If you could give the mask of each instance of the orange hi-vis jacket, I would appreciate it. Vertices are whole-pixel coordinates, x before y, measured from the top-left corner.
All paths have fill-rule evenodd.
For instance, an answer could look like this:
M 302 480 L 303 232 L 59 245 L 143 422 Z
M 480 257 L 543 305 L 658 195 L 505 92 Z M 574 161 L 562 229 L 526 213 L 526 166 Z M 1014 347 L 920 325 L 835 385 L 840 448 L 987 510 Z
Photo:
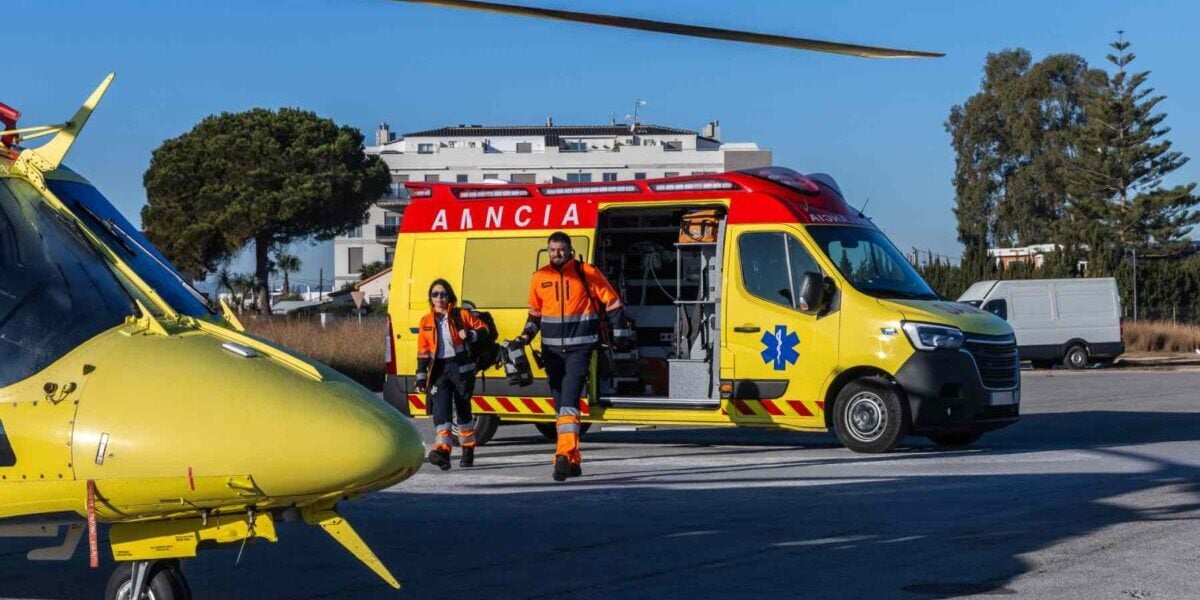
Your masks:
M 532 277 L 529 298 L 529 316 L 523 332 L 531 339 L 541 330 L 543 346 L 566 350 L 593 347 L 600 342 L 600 325 L 601 313 L 605 314 L 611 325 L 614 338 L 632 338 L 632 331 L 625 321 L 623 305 L 616 290 L 595 266 L 570 259 L 561 270 L 550 264 L 536 271 Z M 581 269 L 587 284 L 580 277 Z
M 472 375 L 475 370 L 475 363 L 467 351 L 466 343 L 488 332 L 488 326 L 481 320 L 466 309 L 449 306 L 447 310 L 448 326 L 455 355 L 447 361 L 446 368 L 457 368 L 461 378 Z M 431 310 L 420 320 L 417 344 L 417 362 L 416 377 L 418 386 L 424 387 L 430 375 L 434 361 L 437 357 L 439 328 L 437 324 L 435 312 Z M 456 311 L 459 317 L 459 321 L 468 334 L 467 340 L 463 340 L 460 335 L 460 329 L 456 324 L 454 319 L 449 319 L 450 313 Z

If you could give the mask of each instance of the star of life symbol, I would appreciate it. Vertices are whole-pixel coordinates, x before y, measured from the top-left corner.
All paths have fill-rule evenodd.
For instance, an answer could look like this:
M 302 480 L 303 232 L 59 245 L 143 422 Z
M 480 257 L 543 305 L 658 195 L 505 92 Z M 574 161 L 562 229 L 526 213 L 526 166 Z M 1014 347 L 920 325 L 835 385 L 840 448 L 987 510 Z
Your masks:
M 760 341 L 765 346 L 760 355 L 765 363 L 773 363 L 773 369 L 779 371 L 784 370 L 788 364 L 795 364 L 800 356 L 796 349 L 799 343 L 798 333 L 794 332 L 788 333 L 785 325 L 776 325 L 773 332 L 764 332 Z

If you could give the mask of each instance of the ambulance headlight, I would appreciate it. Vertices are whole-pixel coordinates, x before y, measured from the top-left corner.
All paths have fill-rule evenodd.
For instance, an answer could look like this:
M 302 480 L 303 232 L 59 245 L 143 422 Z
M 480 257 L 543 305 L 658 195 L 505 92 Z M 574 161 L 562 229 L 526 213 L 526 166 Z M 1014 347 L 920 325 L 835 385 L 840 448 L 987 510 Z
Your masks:
M 923 351 L 931 351 L 939 349 L 955 350 L 961 348 L 964 340 L 964 336 L 961 330 L 952 327 L 912 322 L 904 322 L 901 327 L 915 349 Z

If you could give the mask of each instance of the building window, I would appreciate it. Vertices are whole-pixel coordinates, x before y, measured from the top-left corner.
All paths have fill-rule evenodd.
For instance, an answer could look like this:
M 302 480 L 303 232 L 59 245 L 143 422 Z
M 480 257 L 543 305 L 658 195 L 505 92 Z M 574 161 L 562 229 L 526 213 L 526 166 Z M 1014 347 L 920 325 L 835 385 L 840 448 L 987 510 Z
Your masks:
M 682 151 L 682 141 L 663 141 L 662 147 L 664 151 Z
M 409 181 L 409 174 L 397 174 L 392 176 L 393 182 L 397 182 L 402 183 Z
M 614 172 L 607 172 L 602 174 L 602 181 L 609 182 L 613 182 L 618 180 L 618 174 Z
M 586 152 L 588 148 L 586 141 L 573 140 L 575 141 L 566 140 L 561 143 L 560 148 L 561 152 Z
M 568 173 L 566 176 L 566 181 L 576 183 L 585 183 L 592 182 L 591 173 Z
M 644 172 L 635 172 L 634 175 L 634 179 L 637 180 L 643 180 L 647 178 L 647 174 Z
M 456 182 L 461 183 L 467 183 L 468 181 L 468 175 L 466 174 L 457 174 L 456 177 Z
M 430 143 L 422 143 L 418 145 L 418 154 L 432 154 L 434 150 L 434 144 Z
M 716 174 L 716 171 L 694 171 L 690 174 L 693 175 L 703 175 Z
M 516 153 L 532 153 L 532 143 L 528 142 L 518 142 L 516 145 Z
M 666 178 L 675 177 L 679 176 L 679 172 L 664 172 L 664 173 L 663 177 Z
M 803 276 L 807 272 L 821 273 L 820 268 L 811 256 L 795 238 L 783 233 L 765 232 L 744 234 L 738 240 L 744 287 L 754 296 L 772 303 L 795 309 Z
M 356 275 L 361 272 L 363 264 L 363 247 L 352 247 L 348 249 L 348 273 Z
M 360 225 L 350 230 L 346 237 L 353 238 L 362 238 L 362 226 Z
M 494 180 L 499 179 L 499 175 L 496 173 L 484 173 L 482 178 L 486 181 L 487 180 Z
M 401 220 L 401 215 L 394 213 L 388 213 L 384 214 L 384 224 L 387 226 L 395 227 L 399 225 Z
M 536 183 L 536 174 L 530 173 L 516 173 L 511 175 L 510 181 L 513 183 L 518 183 L 529 184 Z
M 395 253 L 395 247 L 387 246 L 384 251 L 385 256 L 384 263 L 389 267 L 393 265 Z
M 428 174 L 424 176 L 424 182 L 439 182 L 441 177 L 437 174 Z

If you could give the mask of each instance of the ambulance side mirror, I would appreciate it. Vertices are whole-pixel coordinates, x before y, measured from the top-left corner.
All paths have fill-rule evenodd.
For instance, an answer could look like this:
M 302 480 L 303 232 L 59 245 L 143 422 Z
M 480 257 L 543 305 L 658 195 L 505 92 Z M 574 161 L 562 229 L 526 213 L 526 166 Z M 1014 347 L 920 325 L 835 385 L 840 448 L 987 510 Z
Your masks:
M 805 272 L 799 284 L 799 293 L 797 301 L 797 308 L 802 312 L 813 314 L 820 312 L 823 308 L 825 285 L 825 279 L 820 273 L 810 272 Z

